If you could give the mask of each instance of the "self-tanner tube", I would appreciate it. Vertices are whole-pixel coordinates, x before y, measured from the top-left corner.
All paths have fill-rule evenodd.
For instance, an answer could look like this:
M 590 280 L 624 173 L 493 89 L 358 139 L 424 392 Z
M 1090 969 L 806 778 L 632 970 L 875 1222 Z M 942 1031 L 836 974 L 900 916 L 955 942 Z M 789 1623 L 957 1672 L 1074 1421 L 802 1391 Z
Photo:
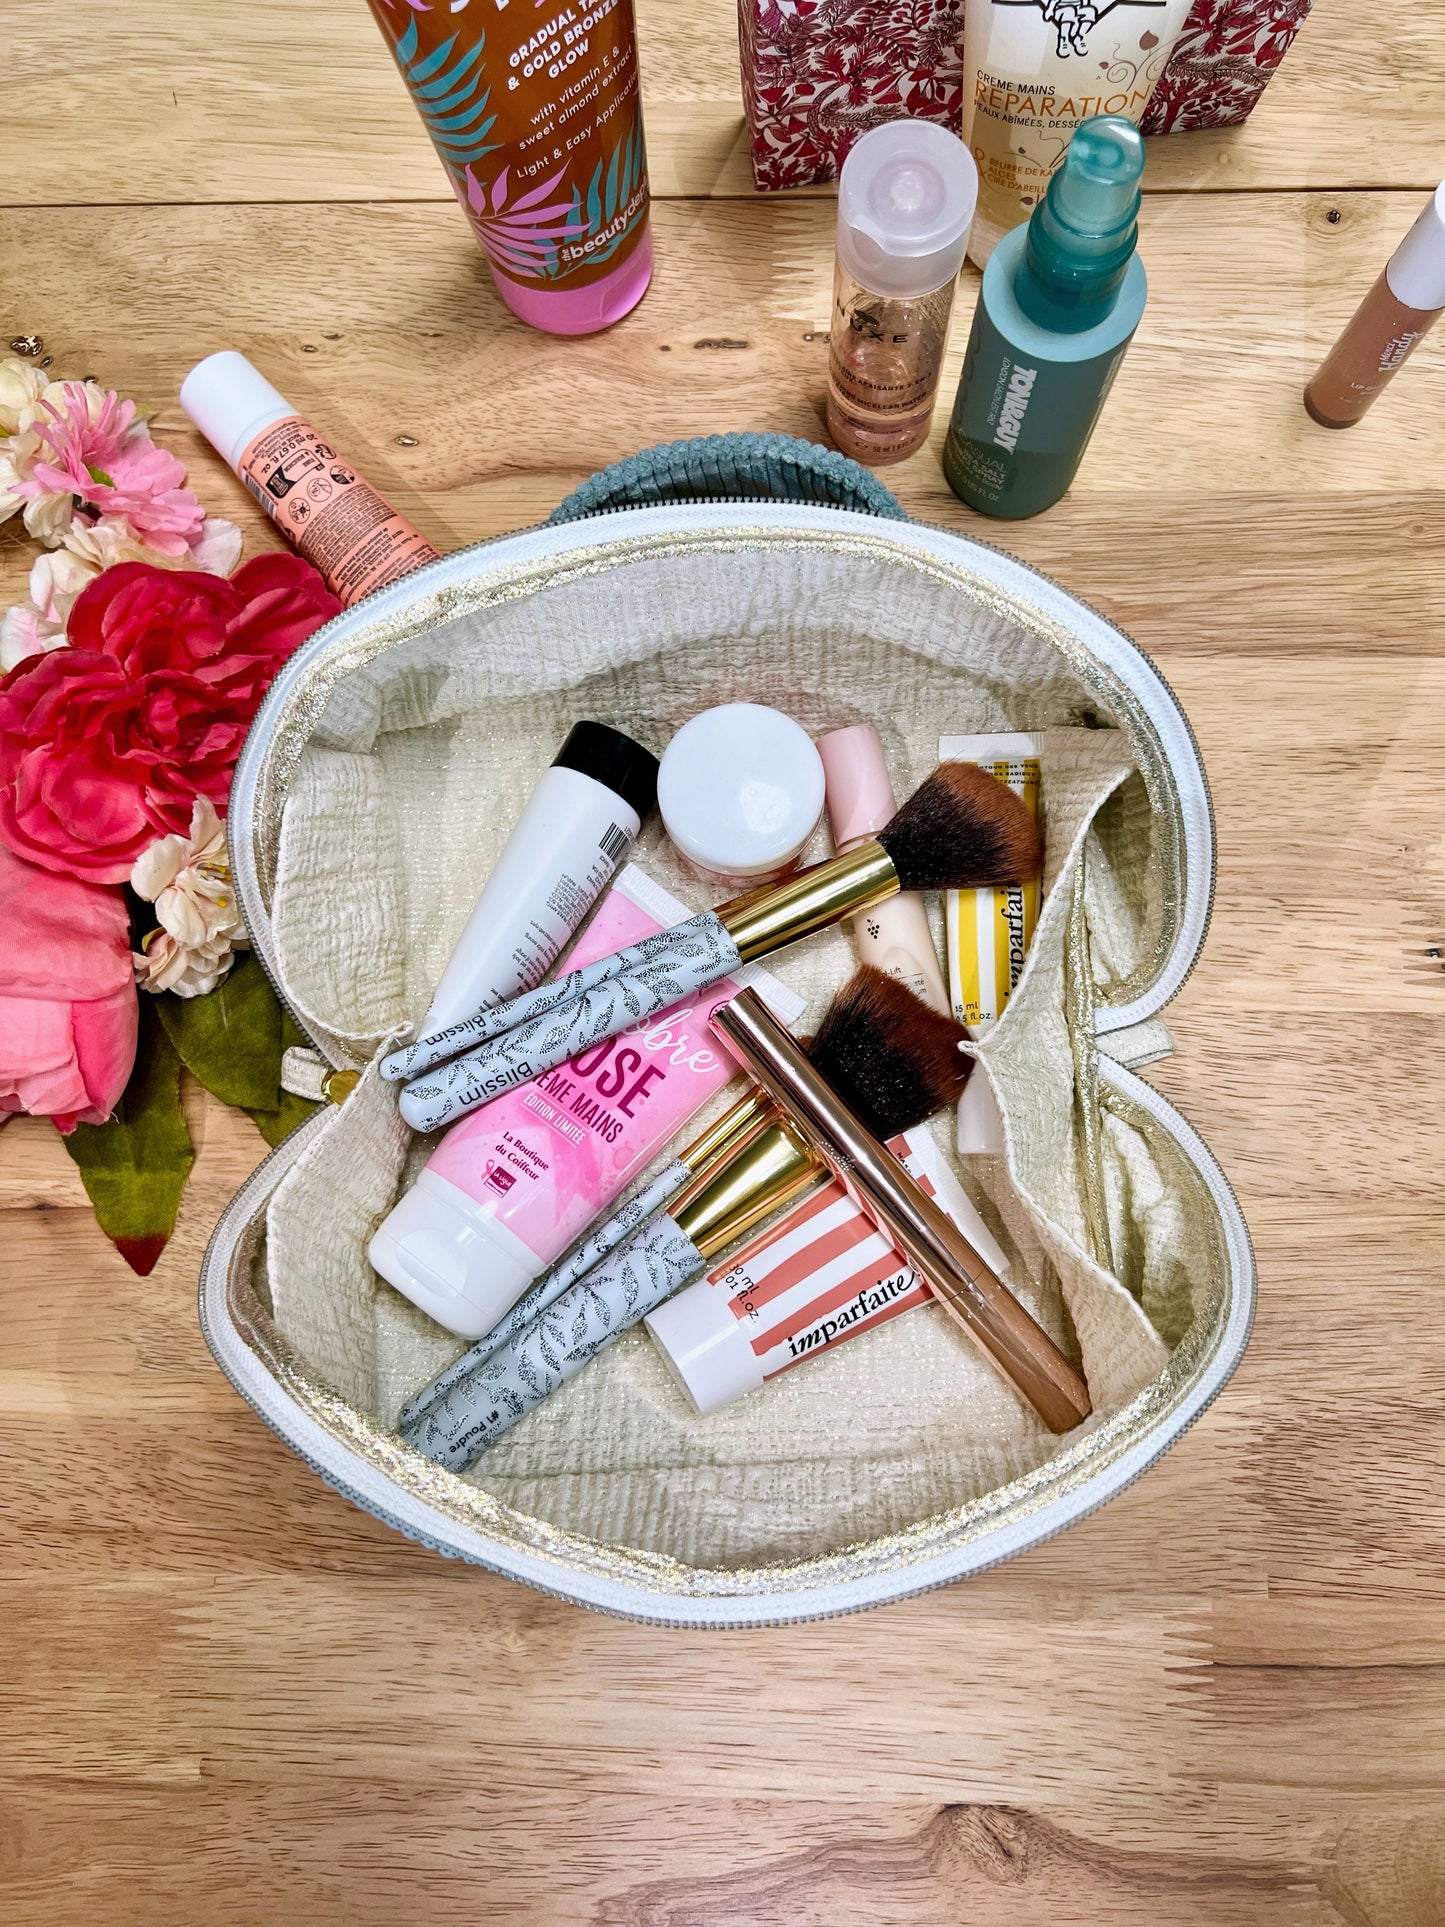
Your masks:
M 1073 479 L 1146 305 L 1147 277 L 1136 251 L 1145 152 L 1143 138 L 1129 121 L 1104 115 L 1080 126 L 1031 221 L 1004 237 L 985 269 L 944 450 L 944 475 L 957 496 L 981 513 L 1012 520 L 1037 514 L 1061 498 Z
M 346 461 L 240 353 L 225 350 L 208 357 L 191 370 L 180 390 L 181 407 L 235 472 L 297 552 L 314 565 L 341 603 L 348 605 L 439 557 L 437 550 Z
M 1077 125 L 1099 115 L 1116 115 L 1138 124 L 1190 11 L 1191 0 L 966 0 L 964 48 L 965 88 L 963 138 L 972 151 L 981 182 L 968 255 L 982 268 L 1003 235 L 1026 220 L 1039 203 Z
M 735 1064 L 710 1035 L 707 1017 L 737 989 L 726 978 L 687 1003 L 647 1018 L 471 1113 L 446 1133 L 417 1179 L 373 1236 L 368 1255 L 379 1274 L 446 1328 L 472 1340 L 491 1332 L 542 1271 L 546 1270 L 674 1134 L 737 1073 Z M 686 918 L 685 906 L 631 865 L 622 873 L 577 946 L 577 962 L 586 962 Z M 752 981 L 785 1022 L 797 1020 L 803 1001 L 762 970 L 740 971 L 738 981 Z
M 449 0 L 449 4 L 370 0 L 371 7 L 461 205 L 488 260 L 497 289 L 511 310 L 536 328 L 563 335 L 588 333 L 620 319 L 643 297 L 652 271 L 649 207 L 632 0 L 543 5 L 541 0 Z
M 1000 1016 L 1018 979 L 1037 924 L 1041 883 L 1038 875 L 1017 884 L 946 893 L 945 929 L 952 1013 L 977 1038 L 984 1036 Z M 1021 797 L 1037 822 L 1040 811 L 1042 737 L 1032 733 L 940 737 L 940 756 L 979 764 Z M 958 1106 L 958 1150 L 964 1154 L 1001 1154 L 1005 1147 L 1002 1122 L 988 1078 L 976 1071 L 965 1087 Z
M 712 1413 L 794 1366 L 929 1300 L 929 1287 L 836 1181 L 830 1181 L 771 1225 L 733 1257 L 647 1314 L 648 1330 L 677 1381 L 700 1415 Z M 1009 1260 L 950 1171 L 925 1125 L 888 1141 L 888 1149 L 947 1214 L 999 1277 L 1008 1280 Z

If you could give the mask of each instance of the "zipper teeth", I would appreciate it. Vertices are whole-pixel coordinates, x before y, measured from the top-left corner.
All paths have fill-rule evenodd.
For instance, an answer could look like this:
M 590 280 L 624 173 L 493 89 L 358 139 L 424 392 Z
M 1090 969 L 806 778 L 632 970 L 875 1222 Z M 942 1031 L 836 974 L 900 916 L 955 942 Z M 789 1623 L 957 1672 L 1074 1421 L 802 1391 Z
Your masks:
M 879 1598 L 826 1607 L 810 1613 L 708 1620 L 607 1605 L 461 1549 L 369 1498 L 298 1445 L 279 1420 L 264 1409 L 231 1368 L 212 1329 L 206 1306 L 206 1284 L 214 1261 L 223 1261 L 224 1247 L 230 1243 L 229 1224 L 233 1218 L 250 1219 L 254 1194 L 266 1188 L 272 1162 L 297 1155 L 292 1147 L 299 1133 L 317 1128 L 317 1118 L 305 1121 L 265 1158 L 236 1192 L 212 1235 L 203 1259 L 198 1310 L 202 1333 L 219 1369 L 249 1408 L 321 1480 L 348 1501 L 411 1540 L 440 1554 L 523 1583 L 538 1593 L 607 1617 L 667 1628 L 727 1632 L 836 1619 L 927 1594 L 991 1570 L 1054 1539 L 1134 1486 L 1210 1409 L 1231 1380 L 1247 1347 L 1255 1317 L 1255 1264 L 1247 1224 L 1230 1181 L 1210 1153 L 1210 1169 L 1200 1175 L 1221 1188 L 1233 1209 L 1244 1244 L 1246 1263 L 1242 1284 L 1247 1297 L 1247 1317 L 1227 1368 L 1190 1413 L 1127 1476 L 1078 1509 L 1028 1540 L 969 1567 L 967 1574 L 945 1574 Z M 1167 1103 L 1143 1080 L 1124 1070 L 1123 1074 L 1137 1090 L 1129 1093 L 1168 1130 Z
M 1172 685 L 1152 654 L 1102 609 L 1046 571 L 981 536 L 962 533 L 937 522 L 909 516 L 902 525 L 923 529 L 951 540 L 963 540 L 1036 577 L 1089 612 L 1115 634 L 1148 665 L 1183 728 L 1203 780 L 1201 785 L 1212 853 L 1217 852 L 1217 826 L 1211 793 L 1194 729 Z M 448 553 L 447 560 L 487 550 L 499 543 L 630 513 L 679 507 L 736 507 L 757 511 L 760 507 L 777 506 L 862 514 L 867 510 L 843 510 L 836 504 L 799 501 L 788 498 L 729 496 L 676 497 L 654 503 L 620 503 L 603 506 L 572 522 L 558 524 L 547 519 L 471 543 Z M 1200 961 L 1212 922 L 1217 886 L 1217 855 L 1208 865 L 1203 913 L 1195 946 L 1169 997 L 1157 1005 L 1151 1015 L 1167 1007 L 1190 980 Z M 242 918 L 263 970 L 282 1001 L 287 1001 L 269 957 L 269 948 L 252 926 L 244 895 L 238 892 Z M 330 1043 L 317 1035 L 305 1018 L 293 1010 L 291 1014 L 333 1067 L 341 1063 Z M 260 743 L 260 713 L 247 729 L 237 767 L 246 761 L 255 742 Z M 348 615 L 345 609 L 308 639 L 324 638 L 328 629 Z M 892 525 L 892 518 L 874 516 L 885 528 Z
M 205 1281 L 223 1231 L 233 1214 L 249 1216 L 249 1199 L 265 1186 L 273 1160 L 294 1155 L 293 1144 L 300 1133 L 322 1127 L 326 1113 L 304 1121 L 265 1157 L 234 1196 L 211 1238 L 203 1261 L 199 1316 L 203 1335 L 219 1369 L 246 1404 L 317 1476 L 345 1499 L 406 1537 L 444 1555 L 517 1580 L 542 1594 L 602 1615 L 670 1629 L 745 1630 L 852 1616 L 880 1604 L 920 1597 L 957 1582 L 959 1575 L 946 1575 L 889 1595 L 887 1601 L 869 1600 L 784 1618 L 764 1616 L 716 1622 L 610 1607 L 459 1549 L 370 1500 L 302 1449 L 240 1382 L 219 1349 L 205 1306 Z M 1247 1345 L 1254 1318 L 1253 1288 L 1245 1329 L 1229 1367 L 1189 1416 L 1127 1477 L 1074 1513 L 1031 1538 L 1027 1546 L 1005 1550 L 969 1569 L 969 1577 L 991 1570 L 1035 1546 L 1047 1543 L 1133 1486 L 1209 1409 L 1227 1385 Z M 963 534 L 937 522 L 908 518 L 912 525 L 954 540 L 964 540 L 1035 576 L 1086 609 L 1125 642 L 1147 664 L 1173 708 L 1203 774 L 1203 760 L 1188 716 L 1154 656 L 1098 607 L 1046 571 L 979 536 Z M 577 520 L 585 523 L 640 510 L 695 506 L 756 509 L 778 502 L 776 497 L 677 497 L 665 502 L 609 504 Z M 268 942 L 258 937 L 242 897 L 241 912 L 256 956 L 275 993 L 329 1063 L 339 1062 L 332 1047 L 288 1001 L 274 966 Z M 1190 980 L 1202 953 L 1212 918 L 1216 887 L 1216 864 L 1209 865 L 1206 900 L 1196 945 L 1167 1002 Z M 544 520 L 462 547 L 448 558 L 486 550 L 500 542 L 569 526 Z M 1248 1246 L 1248 1230 L 1228 1177 L 1215 1171 L 1235 1209 Z M 259 738 L 259 714 L 249 727 L 238 764 L 245 761 Z M 1212 848 L 1216 847 L 1212 796 L 1206 779 L 1202 786 Z M 835 504 L 785 502 L 783 506 L 829 509 Z M 315 634 L 323 639 L 330 622 Z

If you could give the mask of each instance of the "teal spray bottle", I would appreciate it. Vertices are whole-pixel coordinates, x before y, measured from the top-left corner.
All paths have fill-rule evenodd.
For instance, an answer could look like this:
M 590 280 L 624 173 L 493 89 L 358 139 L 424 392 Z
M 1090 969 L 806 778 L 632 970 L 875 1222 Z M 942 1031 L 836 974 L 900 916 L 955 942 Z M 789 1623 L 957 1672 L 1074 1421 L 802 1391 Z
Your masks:
M 1080 124 L 1032 219 L 1000 240 L 985 270 L 944 452 L 944 475 L 961 500 L 989 516 L 1018 519 L 1034 515 L 1060 499 L 1072 480 L 1145 305 L 1148 280 L 1135 251 L 1145 145 L 1135 125 L 1120 116 L 1099 116 Z

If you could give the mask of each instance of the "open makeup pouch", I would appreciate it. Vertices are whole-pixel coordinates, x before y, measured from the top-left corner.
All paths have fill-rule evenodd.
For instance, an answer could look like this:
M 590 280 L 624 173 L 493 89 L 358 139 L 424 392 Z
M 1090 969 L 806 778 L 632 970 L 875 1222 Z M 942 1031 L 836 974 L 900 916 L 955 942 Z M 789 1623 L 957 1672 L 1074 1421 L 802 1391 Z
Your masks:
M 256 951 L 326 1061 L 361 1076 L 266 1160 L 228 1206 L 204 1262 L 200 1310 L 210 1348 L 237 1389 L 294 1450 L 349 1498 L 414 1538 L 580 1603 L 639 1618 L 689 1625 L 782 1622 L 878 1604 L 975 1572 L 1058 1531 L 1126 1486 L 1185 1429 L 1226 1382 L 1246 1343 L 1255 1289 L 1247 1232 L 1227 1183 L 1200 1139 L 1133 1069 L 1170 1048 L 1159 1015 L 1191 969 L 1205 934 L 1214 869 L 1207 783 L 1187 724 L 1166 682 L 1122 632 L 1028 567 L 955 533 L 829 507 L 742 501 L 659 505 L 523 532 L 445 558 L 338 617 L 291 660 L 268 696 L 237 772 L 228 823 L 237 885 Z M 937 1306 L 922 1306 L 813 1359 L 710 1418 L 696 1416 L 638 1326 L 459 1477 L 404 1446 L 392 1431 L 399 1406 L 463 1347 L 380 1281 L 366 1261 L 367 1239 L 430 1149 L 402 1124 L 375 1060 L 417 1017 L 530 789 L 577 717 L 609 720 L 658 749 L 698 709 L 739 698 L 779 706 L 814 734 L 865 721 L 879 728 L 900 798 L 930 772 L 941 734 L 1043 731 L 1044 895 L 1022 981 L 978 1053 L 1005 1122 L 1006 1156 L 957 1160 L 950 1116 L 931 1127 L 1011 1258 L 1014 1288 L 1088 1377 L 1095 1415 L 1062 1439 L 1050 1435 Z M 836 929 L 769 958 L 768 969 L 807 998 L 806 1032 L 854 966 L 850 936 Z M 682 869 L 654 819 L 632 859 L 695 909 L 722 898 Z M 829 853 L 821 830 L 805 860 Z

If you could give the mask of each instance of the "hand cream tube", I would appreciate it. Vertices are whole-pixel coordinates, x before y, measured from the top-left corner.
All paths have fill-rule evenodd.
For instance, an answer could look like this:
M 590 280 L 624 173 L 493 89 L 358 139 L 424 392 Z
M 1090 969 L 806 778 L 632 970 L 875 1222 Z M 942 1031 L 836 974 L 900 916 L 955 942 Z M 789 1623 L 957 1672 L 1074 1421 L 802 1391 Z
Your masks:
M 1039 913 L 1040 878 L 1022 884 L 946 893 L 945 928 L 953 1015 L 979 1039 L 997 1020 L 1019 978 Z M 1030 733 L 940 737 L 939 757 L 979 764 L 1023 798 L 1037 822 L 1040 806 L 1042 736 Z M 964 1155 L 1001 1154 L 1005 1148 L 1002 1122 L 988 1077 L 977 1073 L 969 1079 L 958 1105 L 958 1150 Z
M 979 169 L 980 189 L 968 256 L 982 268 L 1003 235 L 1030 217 L 1080 122 L 1102 114 L 1119 114 L 1137 125 L 1191 9 L 1189 0 L 1016 0 L 967 0 L 965 13 L 963 137 Z
M 653 1016 L 467 1115 L 443 1137 L 426 1166 L 371 1239 L 369 1258 L 380 1275 L 446 1328 L 472 1340 L 490 1332 L 537 1276 L 559 1257 L 653 1155 L 736 1073 L 736 1065 L 708 1031 L 710 1012 L 749 980 L 785 1024 L 800 1016 L 804 1001 L 755 966 L 709 987 L 693 1001 Z M 579 966 L 686 919 L 686 907 L 630 865 L 619 877 L 568 961 Z
M 440 553 L 307 423 L 243 355 L 229 350 L 212 354 L 192 369 L 179 390 L 182 409 L 234 471 L 293 547 L 316 567 L 331 590 L 345 606 L 439 558 Z
M 699 1414 L 708 1415 L 816 1354 L 931 1299 L 929 1288 L 835 1180 L 830 1180 L 733 1257 L 649 1313 L 645 1324 L 675 1378 Z M 887 1147 L 946 1213 L 994 1271 L 1007 1281 L 1010 1263 L 940 1153 L 926 1125 L 893 1138 Z

